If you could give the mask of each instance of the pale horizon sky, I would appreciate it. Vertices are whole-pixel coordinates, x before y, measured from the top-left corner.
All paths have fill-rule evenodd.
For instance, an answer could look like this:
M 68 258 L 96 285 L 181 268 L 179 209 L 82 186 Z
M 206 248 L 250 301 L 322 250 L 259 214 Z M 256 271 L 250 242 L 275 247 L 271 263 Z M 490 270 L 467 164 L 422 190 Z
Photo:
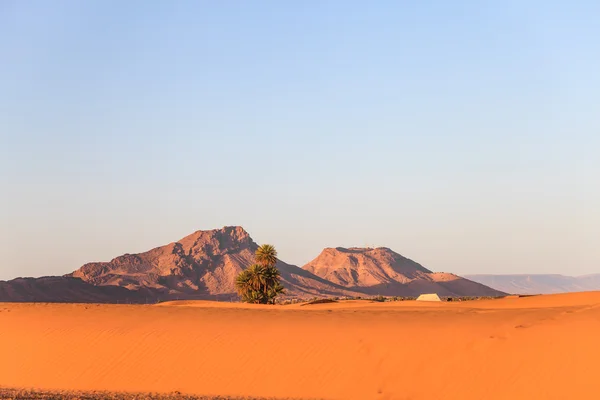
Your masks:
M 301 266 L 316 257 L 324 247 L 385 246 L 434 270 L 466 274 L 559 273 L 569 275 L 600 273 L 600 44 L 600 1 L 578 1 L 354 1 L 79 1 L 3 0 L 0 9 L 0 279 L 69 273 L 86 262 L 109 260 L 124 253 L 136 253 L 180 239 L 196 230 L 241 224 L 258 243 L 273 243 L 284 261 Z

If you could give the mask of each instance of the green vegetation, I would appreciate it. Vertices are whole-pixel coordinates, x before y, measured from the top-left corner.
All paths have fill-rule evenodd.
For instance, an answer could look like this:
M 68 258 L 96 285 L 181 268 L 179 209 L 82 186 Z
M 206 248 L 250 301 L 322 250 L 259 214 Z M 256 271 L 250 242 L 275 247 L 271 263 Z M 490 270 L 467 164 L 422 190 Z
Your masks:
M 277 296 L 284 293 L 284 288 L 280 281 L 280 275 L 279 271 L 276 267 L 277 257 L 277 253 L 273 245 L 266 244 L 259 247 L 256 251 L 255 256 L 256 264 L 252 265 L 238 275 L 236 279 L 236 287 L 240 297 L 243 302 L 259 304 L 275 304 L 275 300 Z

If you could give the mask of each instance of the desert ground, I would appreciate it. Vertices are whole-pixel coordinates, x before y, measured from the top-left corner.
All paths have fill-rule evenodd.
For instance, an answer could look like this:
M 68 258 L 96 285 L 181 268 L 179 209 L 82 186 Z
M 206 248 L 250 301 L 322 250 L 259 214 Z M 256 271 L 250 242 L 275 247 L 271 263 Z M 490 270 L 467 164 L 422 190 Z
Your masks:
M 596 399 L 600 397 L 598 361 L 600 357 L 600 292 L 582 293 L 471 301 L 427 303 L 411 301 L 378 303 L 358 300 L 327 304 L 266 306 L 207 302 L 174 302 L 152 305 L 0 303 L 0 388 L 20 388 L 44 390 L 180 393 L 203 396 L 235 396 L 312 399 Z

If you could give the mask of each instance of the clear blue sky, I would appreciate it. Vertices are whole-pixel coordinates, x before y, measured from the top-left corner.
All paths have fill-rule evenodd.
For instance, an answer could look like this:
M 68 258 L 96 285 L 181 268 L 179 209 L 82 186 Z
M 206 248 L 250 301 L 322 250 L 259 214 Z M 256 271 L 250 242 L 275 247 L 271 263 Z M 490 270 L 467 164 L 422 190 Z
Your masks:
M 463 273 L 549 273 L 582 274 L 600 271 L 600 2 L 594 1 L 246 1 L 86 1 L 0 0 L 0 279 L 67 273 L 88 261 L 105 261 L 126 252 L 136 252 L 174 241 L 195 230 L 242 224 L 258 243 L 275 243 L 283 260 L 300 265 L 317 256 L 324 246 L 387 246 L 436 270 Z

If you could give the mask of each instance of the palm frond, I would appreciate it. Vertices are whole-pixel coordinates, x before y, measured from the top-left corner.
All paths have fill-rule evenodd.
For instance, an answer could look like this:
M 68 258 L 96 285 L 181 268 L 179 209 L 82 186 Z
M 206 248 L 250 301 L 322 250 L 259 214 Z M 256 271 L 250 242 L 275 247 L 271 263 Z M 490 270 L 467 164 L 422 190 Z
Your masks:
M 257 263 L 264 266 L 274 266 L 277 262 L 277 252 L 274 246 L 269 244 L 264 244 L 257 249 L 255 253 L 255 258 Z

